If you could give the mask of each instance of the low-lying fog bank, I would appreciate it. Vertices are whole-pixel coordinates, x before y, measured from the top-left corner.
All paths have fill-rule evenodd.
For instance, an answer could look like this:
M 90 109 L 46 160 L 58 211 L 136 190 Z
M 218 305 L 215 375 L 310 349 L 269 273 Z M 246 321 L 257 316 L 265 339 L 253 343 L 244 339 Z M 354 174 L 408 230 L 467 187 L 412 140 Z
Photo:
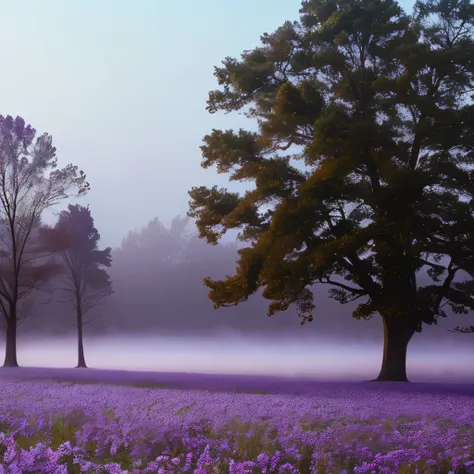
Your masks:
M 307 338 L 276 338 L 272 340 L 228 335 L 209 338 L 183 337 L 129 337 L 88 338 L 84 341 L 87 366 L 95 368 L 146 371 L 294 376 L 324 380 L 367 380 L 377 375 L 382 355 L 382 343 L 329 340 L 315 337 Z M 460 335 L 459 344 L 442 342 L 421 344 L 414 340 L 408 351 L 408 375 L 412 381 L 474 382 L 474 336 Z M 72 337 L 58 339 L 50 338 L 20 338 L 18 342 L 18 357 L 20 365 L 38 367 L 75 367 L 77 360 L 76 338 Z M 4 349 L 3 342 L 0 347 L 2 358 Z

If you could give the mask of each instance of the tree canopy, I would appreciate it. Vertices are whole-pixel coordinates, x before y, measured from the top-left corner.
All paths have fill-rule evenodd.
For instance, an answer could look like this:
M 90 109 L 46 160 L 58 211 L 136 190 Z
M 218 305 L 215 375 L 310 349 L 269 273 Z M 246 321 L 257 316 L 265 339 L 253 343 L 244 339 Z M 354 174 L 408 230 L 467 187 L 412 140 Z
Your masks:
M 138 265 L 148 264 L 152 263 L 159 264 L 177 264 L 182 258 L 190 239 L 186 229 L 189 219 L 188 217 L 181 218 L 179 215 L 172 219 L 171 225 L 168 228 L 156 217 L 149 221 L 140 231 L 136 230 L 129 232 L 126 237 L 122 239 L 121 245 L 116 251 L 117 260 L 132 256 Z
M 235 274 L 219 281 L 205 280 L 215 307 L 238 305 L 260 288 L 269 301 L 269 316 L 295 305 L 303 321 L 312 319 L 315 307 L 312 291 L 313 284 L 329 284 L 329 295 L 342 303 L 360 300 L 352 316 L 366 319 L 379 312 L 384 322 L 384 356 L 379 380 L 406 380 L 406 346 L 415 332 L 445 315 L 443 308 L 446 304 L 456 312 L 466 312 L 474 308 L 474 220 L 473 216 L 474 98 L 474 5 L 468 0 L 418 0 L 410 16 L 393 0 L 303 0 L 299 22 L 287 22 L 273 33 L 261 35 L 261 45 L 243 53 L 240 59 L 227 58 L 214 70 L 220 89 L 209 92 L 208 107 L 209 113 L 243 111 L 257 126 L 257 130 L 216 130 L 204 137 L 202 166 L 229 175 L 230 181 L 250 181 L 254 186 L 242 195 L 223 188 L 194 187 L 190 192 L 190 216 L 196 218 L 201 237 L 214 244 L 230 229 L 239 229 L 239 238 L 248 245 L 240 251 Z M 420 285 L 420 273 L 427 272 L 431 283 Z
M 68 243 L 62 254 L 65 270 L 65 286 L 61 289 L 67 293 L 72 304 L 81 317 L 98 304 L 104 298 L 112 293 L 112 283 L 106 269 L 111 266 L 112 260 L 110 247 L 100 250 L 98 246 L 100 235 L 96 228 L 89 208 L 78 205 L 69 205 L 67 210 L 61 211 L 55 229 Z

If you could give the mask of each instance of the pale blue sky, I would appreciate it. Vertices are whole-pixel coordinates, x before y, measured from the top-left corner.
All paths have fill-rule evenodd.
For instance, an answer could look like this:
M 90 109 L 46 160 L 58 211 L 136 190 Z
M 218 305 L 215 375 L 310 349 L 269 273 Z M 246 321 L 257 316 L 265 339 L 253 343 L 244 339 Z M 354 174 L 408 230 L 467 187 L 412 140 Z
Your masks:
M 92 190 L 80 203 L 90 205 L 104 244 L 116 247 L 128 230 L 141 227 L 156 215 L 167 222 L 174 215 L 187 212 L 188 190 L 194 185 L 227 185 L 226 178 L 200 168 L 201 157 L 199 148 L 203 136 L 214 128 L 246 127 L 246 120 L 237 115 L 210 115 L 205 110 L 208 91 L 217 87 L 212 68 L 227 56 L 238 56 L 244 50 L 257 46 L 261 33 L 273 31 L 285 21 L 298 19 L 300 0 L 13 0 L 0 0 L 0 114 L 21 115 L 41 133 L 51 133 L 62 164 L 73 162 L 87 173 Z M 411 1 L 404 0 L 401 5 L 411 5 Z

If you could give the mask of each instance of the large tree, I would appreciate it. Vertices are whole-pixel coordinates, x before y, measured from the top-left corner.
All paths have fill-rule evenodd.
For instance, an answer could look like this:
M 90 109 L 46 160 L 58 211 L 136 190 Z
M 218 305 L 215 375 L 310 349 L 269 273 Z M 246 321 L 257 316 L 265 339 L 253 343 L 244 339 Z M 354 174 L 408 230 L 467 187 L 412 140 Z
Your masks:
M 0 311 L 6 320 L 6 352 L 4 366 L 17 366 L 16 336 L 22 302 L 51 277 L 57 267 L 50 257 L 55 245 L 50 228 L 41 230 L 41 216 L 44 211 L 67 197 L 70 190 L 76 188 L 79 194 L 85 193 L 89 187 L 84 173 L 71 164 L 63 168 L 58 168 L 55 148 L 50 135 L 44 134 L 36 137 L 36 130 L 29 125 L 20 117 L 0 116 L 0 217 L 4 223 L 2 227 L 0 279 Z
M 71 303 L 74 308 L 78 340 L 78 368 L 87 368 L 84 353 L 83 334 L 84 326 L 98 318 L 101 314 L 88 319 L 85 318 L 86 314 L 100 304 L 102 300 L 113 293 L 111 280 L 106 268 L 111 266 L 111 247 L 101 250 L 97 247 L 101 236 L 96 228 L 89 208 L 78 205 L 69 205 L 67 210 L 61 211 L 55 229 L 69 243 L 62 253 L 62 257 L 65 268 L 65 276 L 63 280 L 65 286 L 60 289 L 66 296 L 65 301 Z
M 222 281 L 205 280 L 215 307 L 238 305 L 260 288 L 269 302 L 269 316 L 295 305 L 303 321 L 311 320 L 314 308 L 312 288 L 316 283 L 330 285 L 329 295 L 342 303 L 359 300 L 354 318 L 369 318 L 378 312 L 384 323 L 384 347 L 382 365 L 378 380 L 406 381 L 406 348 L 414 333 L 443 316 L 445 304 L 458 313 L 474 308 L 474 256 L 473 182 L 474 109 L 470 98 L 474 88 L 474 6 L 467 0 L 429 0 L 416 2 L 412 15 L 407 15 L 394 0 L 306 0 L 302 4 L 300 21 L 283 25 L 271 34 L 263 34 L 260 47 L 244 52 L 239 60 L 228 57 L 214 70 L 220 89 L 209 92 L 209 113 L 242 111 L 259 126 L 255 131 L 214 130 L 204 138 L 202 167 L 230 174 L 230 181 L 252 181 L 254 186 L 242 195 L 223 188 L 194 187 L 190 192 L 190 216 L 196 218 L 201 237 L 214 244 L 230 229 L 237 229 L 247 248 L 241 249 L 235 274 Z M 427 273 L 431 280 L 423 284 Z

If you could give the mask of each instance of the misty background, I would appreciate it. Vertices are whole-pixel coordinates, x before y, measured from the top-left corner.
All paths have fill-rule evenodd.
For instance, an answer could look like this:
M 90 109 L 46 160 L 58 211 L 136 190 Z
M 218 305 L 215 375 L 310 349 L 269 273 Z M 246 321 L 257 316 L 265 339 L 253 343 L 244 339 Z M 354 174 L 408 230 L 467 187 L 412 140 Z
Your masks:
M 382 322 L 377 316 L 368 321 L 352 319 L 351 314 L 357 303 L 342 305 L 328 297 L 326 285 L 315 285 L 316 318 L 302 327 L 294 309 L 270 318 L 266 316 L 268 302 L 258 294 L 239 306 L 214 310 L 202 281 L 203 277 L 221 278 L 234 271 L 237 248 L 236 242 L 210 246 L 197 237 L 193 224 L 187 218 L 176 216 L 168 227 L 155 218 L 140 230 L 129 232 L 119 247 L 112 252 L 113 264 L 109 272 L 114 284 L 115 293 L 93 311 L 91 323 L 85 325 L 86 359 L 91 367 L 119 369 L 214 373 L 241 373 L 294 376 L 329 379 L 369 379 L 378 369 L 382 353 Z M 31 310 L 19 329 L 19 361 L 22 366 L 74 367 L 77 339 L 75 333 L 73 308 L 62 302 L 58 291 L 44 291 L 37 294 Z M 408 365 L 410 377 L 414 380 L 474 381 L 474 340 L 471 334 L 452 333 L 448 329 L 472 320 L 472 316 L 451 315 L 435 326 L 425 326 L 422 333 L 415 335 L 409 346 Z M 60 288 L 60 282 L 53 279 L 49 288 Z
M 189 189 L 194 186 L 217 184 L 238 192 L 246 189 L 241 183 L 228 183 L 226 177 L 200 168 L 201 139 L 214 128 L 251 128 L 245 116 L 209 115 L 205 109 L 208 91 L 217 87 L 212 69 L 227 56 L 236 56 L 258 44 L 260 35 L 298 17 L 300 0 L 183 1 L 145 0 L 134 2 L 119 0 L 68 2 L 57 0 L 2 2 L 0 41 L 8 47 L 0 47 L 2 114 L 21 115 L 39 131 L 52 134 L 61 165 L 71 162 L 86 171 L 92 190 L 77 203 L 89 205 L 101 236 L 100 247 L 112 246 L 113 265 L 110 270 L 115 292 L 93 314 L 99 318 L 85 327 L 86 358 L 92 367 L 156 370 L 279 373 L 287 375 L 373 375 L 379 368 L 382 346 L 382 324 L 378 317 L 366 322 L 351 319 L 352 305 L 343 306 L 327 297 L 328 286 L 315 287 L 315 321 L 302 326 L 293 309 L 270 318 L 266 317 L 268 302 L 257 295 L 238 307 L 214 310 L 202 282 L 203 277 L 219 278 L 234 272 L 237 246 L 234 234 L 215 247 L 197 238 L 193 223 L 185 221 Z M 38 294 L 24 323 L 19 328 L 19 362 L 25 365 L 73 366 L 76 355 L 72 308 L 59 302 L 56 292 Z M 414 336 L 408 351 L 408 371 L 428 376 L 474 376 L 474 335 L 449 333 L 449 328 L 474 324 L 472 315 L 452 316 Z M 58 208 L 44 217 L 47 223 L 54 223 Z M 405 0 L 400 4 L 409 11 L 413 3 Z

